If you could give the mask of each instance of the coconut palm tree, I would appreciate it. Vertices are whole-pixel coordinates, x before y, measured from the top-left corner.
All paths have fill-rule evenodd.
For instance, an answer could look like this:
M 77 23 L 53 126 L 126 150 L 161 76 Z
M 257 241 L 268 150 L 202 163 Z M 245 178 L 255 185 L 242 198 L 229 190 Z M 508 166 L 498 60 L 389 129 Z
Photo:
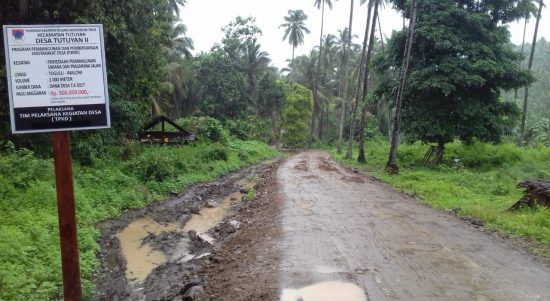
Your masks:
M 344 100 L 340 109 L 340 113 L 338 125 L 338 136 L 337 153 L 340 154 L 342 153 L 342 147 L 344 124 L 345 118 L 347 106 L 346 106 L 348 98 L 349 70 L 349 51 L 351 47 L 352 33 L 353 16 L 354 10 L 354 0 L 351 0 L 350 10 L 349 25 L 347 29 L 347 38 L 346 43 L 342 43 L 343 45 L 343 80 L 340 81 L 341 88 L 339 92 L 339 96 Z
M 187 28 L 185 24 L 179 23 L 174 27 L 170 33 L 170 44 L 163 49 L 167 52 L 169 58 L 182 57 L 189 59 L 193 57 L 191 50 L 194 50 L 194 43 L 191 38 L 186 36 Z
M 257 102 L 257 97 L 258 93 L 257 89 L 259 77 L 268 67 L 271 60 L 268 53 L 260 50 L 261 46 L 260 44 L 252 43 L 247 43 L 242 54 L 234 60 L 234 66 L 244 74 L 245 84 L 245 91 L 253 104 Z
M 166 74 L 165 80 L 160 85 L 160 93 L 157 99 L 157 105 L 161 111 L 171 118 L 176 119 L 186 114 L 190 113 L 192 105 L 188 102 L 189 84 L 192 79 L 192 73 L 189 61 L 178 60 L 170 63 L 164 67 Z
M 260 50 L 261 46 L 262 45 L 254 43 L 250 43 L 246 45 L 245 52 L 235 61 L 235 65 L 237 69 L 245 74 L 245 78 L 247 82 L 251 87 L 255 88 L 258 81 L 258 76 L 261 72 L 261 71 L 267 67 L 271 61 L 267 52 Z
M 339 92 L 339 96 L 344 100 L 340 109 L 340 117 L 338 123 L 338 146 L 337 150 L 338 154 L 342 154 L 342 140 L 344 136 L 344 123 L 346 115 L 346 105 L 348 100 L 349 68 L 349 55 L 348 53 L 351 47 L 352 32 L 353 18 L 353 6 L 354 0 L 351 0 L 350 10 L 349 15 L 349 23 L 347 35 L 347 43 L 343 43 L 344 46 L 342 50 L 343 54 L 342 65 L 344 71 L 343 74 L 343 79 L 344 80 L 340 81 L 341 88 Z M 366 0 L 361 0 L 362 5 Z
M 321 75 L 320 86 L 324 86 L 327 81 L 327 77 L 332 69 L 334 69 L 336 63 L 336 59 L 338 50 L 338 39 L 335 35 L 331 34 L 327 34 L 323 40 L 323 56 L 321 60 L 322 67 L 323 71 Z
M 306 27 L 304 23 L 308 17 L 302 10 L 288 10 L 288 16 L 285 16 L 284 19 L 286 23 L 281 24 L 280 27 L 285 28 L 284 36 L 283 37 L 283 41 L 287 39 L 290 45 L 292 45 L 292 60 L 294 60 L 295 54 L 295 48 L 300 45 L 304 44 L 304 33 L 310 34 L 310 30 Z
M 323 40 L 323 56 L 321 60 L 322 68 L 321 78 L 319 80 L 318 95 L 322 101 L 319 102 L 320 113 L 318 121 L 319 127 L 319 139 L 325 142 L 329 135 L 329 110 L 331 102 L 337 99 L 332 96 L 337 95 L 339 82 L 338 79 L 338 54 L 339 50 L 338 39 L 334 34 L 326 34 Z M 322 95 L 326 97 L 321 97 Z
M 406 80 L 411 57 L 411 52 L 415 29 L 417 9 L 417 0 L 412 0 L 409 26 L 405 44 L 405 47 L 402 66 L 400 71 L 399 82 L 399 87 L 396 102 L 396 108 L 393 132 L 392 133 L 391 144 L 388 161 L 385 168 L 387 172 L 394 174 L 398 174 L 398 168 L 396 160 L 401 128 L 401 117 L 404 95 Z
M 376 26 L 378 19 L 378 11 L 380 0 L 374 0 L 374 9 L 371 28 L 370 29 L 370 33 L 367 53 L 366 55 L 365 70 L 362 96 L 363 106 L 361 117 L 360 125 L 359 144 L 359 149 L 358 162 L 364 163 L 366 160 L 364 151 L 365 135 L 365 126 L 368 107 L 367 102 L 368 91 L 369 85 L 370 67 L 370 63 L 372 56 L 372 51 L 375 38 L 376 30 Z
M 292 82 L 298 83 L 302 85 L 307 87 L 312 90 L 315 83 L 315 76 L 317 58 L 318 52 L 312 49 L 309 55 L 303 55 L 296 57 L 294 61 L 289 61 L 289 68 L 283 69 L 283 72 L 288 72 L 287 81 Z
M 355 130 L 356 116 L 358 104 L 358 99 L 362 85 L 364 73 L 364 69 L 366 57 L 366 52 L 368 41 L 372 16 L 372 12 L 374 0 L 368 0 L 367 21 L 365 29 L 365 33 L 363 43 L 357 79 L 357 84 L 354 90 L 354 99 L 352 108 L 351 113 L 351 121 L 350 126 L 349 137 L 346 154 L 346 159 L 350 159 L 352 156 L 352 152 L 353 142 Z M 366 2 L 366 0 L 362 0 L 361 3 L 362 4 Z
M 181 101 L 187 96 L 189 88 L 188 83 L 191 81 L 192 75 L 190 63 L 192 56 L 191 52 L 194 48 L 194 44 L 192 39 L 186 36 L 187 28 L 184 24 L 180 23 L 173 27 L 170 33 L 170 44 L 162 46 L 162 50 L 165 54 L 169 62 L 164 68 L 166 75 L 165 79 L 160 85 L 160 93 L 157 99 L 157 103 L 154 107 L 159 108 L 163 112 L 169 112 L 169 117 L 176 118 L 189 111 L 189 105 Z
M 172 10 L 175 16 L 179 18 L 180 10 L 179 11 L 179 6 L 184 6 L 187 4 L 187 0 L 169 0 L 170 9 Z
M 313 110 L 310 128 L 310 146 L 313 139 L 314 135 L 316 131 L 316 118 L 319 113 L 319 100 L 318 98 L 319 80 L 321 72 L 321 60 L 323 56 L 322 53 L 324 21 L 325 4 L 332 10 L 332 0 L 316 0 L 314 5 L 317 9 L 321 9 L 322 14 L 321 23 L 321 29 L 319 47 L 319 53 L 315 83 L 313 90 L 313 99 L 314 101 Z
M 527 8 L 526 13 L 525 11 L 524 25 L 522 37 L 522 41 L 520 53 L 523 57 L 526 37 L 527 26 L 529 21 L 532 16 L 536 18 L 537 9 L 535 5 L 530 6 L 532 7 Z M 518 88 L 516 88 L 514 92 L 514 99 L 518 99 Z
M 533 38 L 528 64 L 528 70 L 532 69 L 533 60 L 536 46 L 538 31 L 539 26 L 541 17 L 542 10 L 544 6 L 543 0 L 539 0 L 539 5 Z M 520 128 L 520 135 L 518 143 L 520 146 L 523 145 L 525 130 L 526 117 L 528 105 L 529 90 L 527 86 L 525 88 L 523 108 L 521 123 Z
M 352 58 L 355 54 L 354 51 L 354 47 L 361 47 L 356 44 L 351 44 L 353 42 L 348 41 L 349 37 L 349 31 L 347 27 L 342 30 L 338 30 L 336 42 L 335 57 L 335 62 L 337 70 L 336 79 L 338 85 L 336 89 L 336 95 L 341 98 L 345 98 L 347 90 L 349 89 L 349 80 L 350 74 L 349 74 L 352 69 L 350 69 Z M 352 39 L 357 38 L 357 35 L 352 35 Z M 348 45 L 349 42 L 351 45 Z

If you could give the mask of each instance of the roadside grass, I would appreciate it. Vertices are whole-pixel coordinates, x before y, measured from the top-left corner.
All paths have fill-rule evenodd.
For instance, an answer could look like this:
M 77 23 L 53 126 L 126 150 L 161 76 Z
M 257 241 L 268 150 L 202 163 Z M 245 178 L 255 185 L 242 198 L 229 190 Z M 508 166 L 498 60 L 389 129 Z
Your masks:
M 513 212 L 506 211 L 522 197 L 522 191 L 515 186 L 524 179 L 550 179 L 550 149 L 546 147 L 528 148 L 520 148 L 510 143 L 495 145 L 476 143 L 469 145 L 458 142 L 448 144 L 445 154 L 445 160 L 440 166 L 422 167 L 422 160 L 428 146 L 418 143 L 400 146 L 398 154 L 399 175 L 393 176 L 384 171 L 390 145 L 384 141 L 370 141 L 365 145 L 367 164 L 360 164 L 355 160 L 345 160 L 344 155 L 339 155 L 333 150 L 333 157 L 344 164 L 358 169 L 385 182 L 400 191 L 412 194 L 437 209 L 454 209 L 459 211 L 459 215 L 483 219 L 487 227 L 517 237 L 526 237 L 535 241 L 534 251 L 545 256 L 550 256 L 550 209 L 541 207 L 533 209 L 528 208 Z M 458 157 L 460 163 L 456 166 L 451 160 Z M 357 150 L 353 155 L 356 159 Z
M 90 166 L 73 165 L 82 281 L 85 299 L 89 299 L 94 294 L 93 275 L 98 265 L 96 255 L 100 234 L 95 225 L 100 221 L 117 216 L 130 209 L 143 207 L 155 201 L 164 199 L 169 192 L 177 191 L 196 183 L 210 181 L 224 174 L 278 155 L 276 151 L 259 142 L 231 139 L 225 144 L 201 144 L 177 147 L 132 145 L 133 156 L 129 161 L 123 161 L 115 157 L 97 160 Z M 55 186 L 52 160 L 39 159 L 27 150 L 0 153 L 0 271 L 0 301 L 32 300 L 41 301 L 62 299 L 61 267 Z

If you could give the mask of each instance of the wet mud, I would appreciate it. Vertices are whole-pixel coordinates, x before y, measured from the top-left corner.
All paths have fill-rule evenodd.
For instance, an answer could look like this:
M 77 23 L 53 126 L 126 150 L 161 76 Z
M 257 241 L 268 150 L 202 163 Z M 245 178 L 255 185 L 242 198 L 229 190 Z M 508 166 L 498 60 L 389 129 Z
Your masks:
M 165 201 L 159 202 L 143 209 L 126 212 L 121 217 L 103 222 L 97 226 L 102 232 L 101 247 L 98 256 L 101 265 L 96 277 L 97 292 L 93 300 L 115 301 L 120 300 L 186 300 L 185 294 L 201 289 L 202 280 L 196 274 L 212 262 L 220 262 L 211 253 L 234 234 L 239 227 L 241 222 L 234 216 L 251 205 L 242 200 L 243 194 L 264 185 L 267 176 L 274 170 L 279 161 L 270 161 L 223 177 L 213 183 L 196 185 Z

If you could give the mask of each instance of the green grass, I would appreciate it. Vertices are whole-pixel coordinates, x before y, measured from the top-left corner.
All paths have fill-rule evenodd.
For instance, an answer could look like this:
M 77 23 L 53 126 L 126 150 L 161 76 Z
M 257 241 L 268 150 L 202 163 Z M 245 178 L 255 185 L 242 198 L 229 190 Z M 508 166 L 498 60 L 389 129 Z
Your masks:
M 155 201 L 162 200 L 169 191 L 177 191 L 195 183 L 213 180 L 223 174 L 277 155 L 275 151 L 262 143 L 250 141 L 230 140 L 225 144 L 202 144 L 191 146 L 173 147 L 133 145 L 133 157 L 126 162 L 117 158 L 96 160 L 91 168 L 74 164 L 74 179 L 78 226 L 79 247 L 84 295 L 88 298 L 93 294 L 94 286 L 91 279 L 98 266 L 96 256 L 100 234 L 95 225 L 100 221 L 120 215 L 123 211 L 143 207 Z M 37 159 L 31 152 L 23 150 L 0 154 L 0 266 L 0 301 L 33 300 L 61 300 L 62 285 L 56 200 L 52 160 Z
M 254 189 L 249 190 L 243 197 L 243 201 L 248 202 L 253 201 L 256 197 L 256 193 L 257 195 L 256 189 L 252 188 Z
M 550 256 L 550 209 L 546 208 L 525 209 L 518 212 L 510 212 L 506 210 L 521 198 L 523 192 L 515 186 L 522 180 L 531 178 L 541 179 L 550 177 L 550 148 L 545 147 L 531 148 L 520 148 L 510 143 L 498 145 L 478 143 L 467 145 L 457 142 L 448 145 L 445 154 L 445 162 L 439 166 L 431 167 L 423 167 L 421 163 L 428 146 L 419 143 L 400 146 L 398 155 L 399 175 L 393 176 L 384 171 L 389 149 L 389 143 L 380 141 L 366 143 L 367 164 L 359 164 L 354 160 L 345 160 L 342 155 L 333 152 L 335 158 L 347 165 L 355 167 L 387 183 L 398 190 L 416 195 L 426 203 L 438 209 L 460 209 L 459 214 L 483 219 L 488 227 L 515 236 L 529 238 L 537 242 L 534 252 Z M 451 161 L 455 156 L 461 160 L 458 168 L 454 167 Z

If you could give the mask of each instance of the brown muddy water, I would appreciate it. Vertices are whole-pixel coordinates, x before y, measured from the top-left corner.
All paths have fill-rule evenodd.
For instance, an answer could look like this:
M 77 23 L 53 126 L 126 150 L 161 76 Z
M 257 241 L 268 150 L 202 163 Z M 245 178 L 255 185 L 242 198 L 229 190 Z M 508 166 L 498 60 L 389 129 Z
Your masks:
M 198 236 L 207 242 L 211 244 L 215 244 L 215 239 L 208 234 L 208 231 L 212 229 L 222 221 L 231 205 L 242 200 L 242 193 L 238 192 L 235 192 L 224 198 L 220 204 L 216 207 L 212 208 L 204 208 L 197 214 L 193 215 L 191 219 L 188 221 L 183 229 L 184 232 L 195 231 Z
M 167 261 L 168 259 L 165 253 L 158 250 L 154 250 L 150 244 L 143 241 L 149 234 L 160 235 L 164 232 L 174 231 L 179 232 L 183 231 L 178 225 L 172 224 L 161 225 L 149 217 L 145 217 L 136 220 L 130 224 L 122 231 L 116 235 L 119 241 L 123 255 L 126 260 L 126 274 L 129 281 L 143 281 L 154 269 Z
M 143 282 L 153 270 L 163 264 L 169 261 L 174 261 L 185 262 L 206 255 L 204 254 L 191 255 L 188 250 L 189 244 L 189 238 L 183 236 L 176 242 L 177 248 L 169 254 L 160 250 L 153 249 L 152 242 L 147 242 L 147 238 L 151 236 L 159 236 L 168 232 L 184 234 L 193 231 L 203 240 L 212 245 L 215 243 L 215 239 L 207 233 L 220 223 L 226 216 L 231 205 L 242 200 L 242 193 L 236 192 L 224 198 L 216 207 L 210 208 L 206 207 L 200 210 L 198 214 L 193 214 L 191 218 L 183 227 L 173 223 L 160 224 L 148 216 L 137 219 L 131 223 L 123 230 L 119 232 L 116 236 L 120 243 L 121 249 L 123 256 L 126 261 L 126 277 L 131 282 Z

